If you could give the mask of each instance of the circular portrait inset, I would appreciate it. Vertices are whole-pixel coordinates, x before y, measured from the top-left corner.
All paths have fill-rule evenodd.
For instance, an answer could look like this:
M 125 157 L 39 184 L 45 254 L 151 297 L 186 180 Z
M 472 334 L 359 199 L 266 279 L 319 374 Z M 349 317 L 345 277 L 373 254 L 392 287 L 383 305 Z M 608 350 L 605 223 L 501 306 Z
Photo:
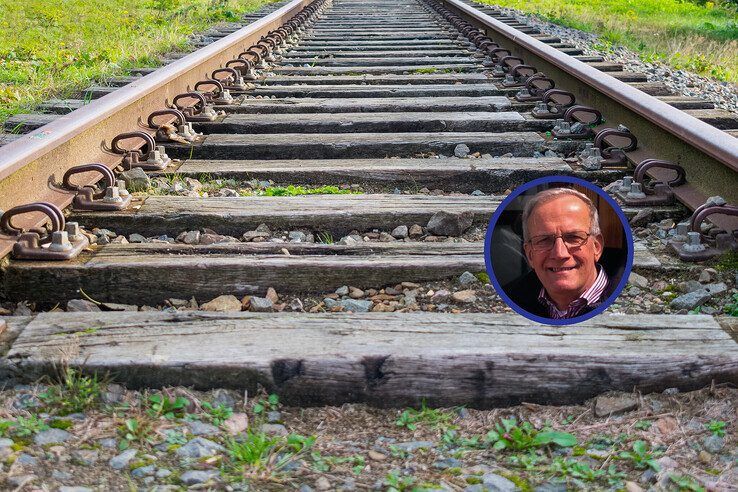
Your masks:
M 564 325 L 584 321 L 602 312 L 615 300 L 626 284 L 633 263 L 633 240 L 627 220 L 616 202 L 598 187 L 584 180 L 565 176 L 554 176 L 535 180 L 518 187 L 502 202 L 490 221 L 485 244 L 485 258 L 488 274 L 499 295 L 512 309 L 529 319 L 546 324 Z

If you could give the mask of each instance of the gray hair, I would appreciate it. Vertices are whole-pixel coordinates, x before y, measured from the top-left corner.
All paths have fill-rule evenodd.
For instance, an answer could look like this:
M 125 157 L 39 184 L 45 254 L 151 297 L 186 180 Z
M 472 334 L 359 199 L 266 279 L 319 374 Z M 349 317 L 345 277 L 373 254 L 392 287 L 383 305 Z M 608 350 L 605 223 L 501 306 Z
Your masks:
M 562 187 L 560 188 L 553 188 L 541 191 L 528 200 L 524 207 L 522 216 L 523 238 L 524 243 L 528 241 L 528 225 L 527 223 L 535 208 L 560 196 L 565 195 L 575 196 L 584 202 L 589 209 L 590 227 L 589 233 L 593 235 L 599 235 L 601 232 L 599 221 L 599 215 L 597 209 L 589 198 L 584 194 L 576 190 L 569 188 Z

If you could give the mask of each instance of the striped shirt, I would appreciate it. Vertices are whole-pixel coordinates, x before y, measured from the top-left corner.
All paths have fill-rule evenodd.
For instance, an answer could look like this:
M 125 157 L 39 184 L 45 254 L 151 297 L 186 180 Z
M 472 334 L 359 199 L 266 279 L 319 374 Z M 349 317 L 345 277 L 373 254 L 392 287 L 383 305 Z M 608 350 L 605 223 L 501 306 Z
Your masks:
M 538 298 L 540 303 L 547 307 L 548 311 L 549 317 L 553 319 L 566 319 L 576 317 L 587 307 L 593 307 L 599 304 L 600 298 L 607 288 L 609 283 L 609 279 L 603 268 L 598 264 L 596 265 L 599 272 L 594 282 L 581 296 L 570 303 L 564 311 L 558 309 L 548 295 L 544 288 L 541 288 Z

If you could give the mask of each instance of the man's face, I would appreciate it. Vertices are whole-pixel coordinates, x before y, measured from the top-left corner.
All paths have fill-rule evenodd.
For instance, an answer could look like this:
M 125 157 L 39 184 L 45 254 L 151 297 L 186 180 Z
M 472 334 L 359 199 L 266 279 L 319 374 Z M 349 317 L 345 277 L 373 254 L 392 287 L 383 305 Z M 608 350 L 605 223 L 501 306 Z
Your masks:
M 547 251 L 538 251 L 527 241 L 524 246 L 528 261 L 552 300 L 561 308 L 578 298 L 594 281 L 597 275 L 595 263 L 600 258 L 603 248 L 602 235 L 589 237 L 583 245 L 577 248 L 568 248 L 561 238 L 557 238 L 553 247 Z M 587 205 L 579 198 L 569 195 L 561 195 L 537 206 L 529 217 L 527 226 L 530 239 L 542 235 L 559 235 L 576 231 L 589 232 L 591 227 Z

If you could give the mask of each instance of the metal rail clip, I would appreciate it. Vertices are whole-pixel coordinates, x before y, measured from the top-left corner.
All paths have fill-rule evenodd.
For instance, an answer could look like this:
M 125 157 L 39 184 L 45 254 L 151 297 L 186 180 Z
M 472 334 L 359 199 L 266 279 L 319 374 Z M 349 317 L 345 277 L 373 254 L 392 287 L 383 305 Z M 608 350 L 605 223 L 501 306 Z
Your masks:
M 175 142 L 187 144 L 192 143 L 198 143 L 204 139 L 203 134 L 195 131 L 191 123 L 186 121 L 185 115 L 181 111 L 171 108 L 155 111 L 147 117 L 147 125 L 151 128 L 157 130 L 154 138 L 158 142 Z M 173 116 L 177 118 L 174 124 L 168 124 L 156 125 L 155 118 L 159 116 Z
M 136 131 L 119 134 L 111 141 L 111 148 L 113 152 L 124 156 L 122 162 L 123 168 L 128 170 L 134 167 L 139 167 L 145 170 L 162 170 L 170 164 L 171 160 L 167 155 L 163 146 L 156 146 L 155 142 L 152 136 L 147 133 L 140 131 Z M 144 140 L 145 144 L 140 150 L 134 149 L 125 149 L 119 146 L 121 141 L 136 138 Z
M 681 223 L 677 225 L 676 234 L 667 242 L 671 248 L 679 257 L 683 261 L 702 261 L 732 251 L 738 251 L 738 230 L 727 231 L 714 227 L 706 234 L 702 233 L 702 224 L 708 216 L 715 214 L 738 216 L 738 206 L 730 205 L 719 195 L 708 199 L 706 203 L 695 209 L 688 223 Z
M 506 74 L 502 84 L 505 87 L 524 87 L 529 79 L 539 71 L 533 66 L 520 63 L 520 64 L 512 66 L 508 74 Z
M 229 91 L 243 92 L 248 90 L 249 88 L 246 84 L 242 75 L 239 71 L 231 67 L 215 69 L 211 74 L 212 79 L 217 80 L 222 84 L 223 88 Z M 221 78 L 217 77 L 222 74 L 228 74 L 228 76 Z
M 601 124 L 603 120 L 601 112 L 593 108 L 580 105 L 570 106 L 564 113 L 563 119 L 554 126 L 551 132 L 554 138 L 577 139 L 588 139 L 594 137 L 594 132 L 591 127 Z
M 575 104 L 576 100 L 574 95 L 570 92 L 559 89 L 550 89 L 544 93 L 541 100 L 532 111 L 532 116 L 538 119 L 558 119 L 562 118 L 566 110 Z
M 89 240 L 80 230 L 78 223 L 74 222 L 66 223 L 62 211 L 56 206 L 50 203 L 42 202 L 37 202 L 14 207 L 3 213 L 0 219 L 0 229 L 3 233 L 17 238 L 12 254 L 14 258 L 28 260 L 68 260 L 76 257 L 85 248 L 89 245 Z M 35 229 L 27 231 L 13 225 L 12 219 L 17 215 L 39 212 L 47 216 L 51 225 L 51 229 Z
M 637 138 L 631 133 L 627 127 L 619 125 L 617 129 L 609 128 L 603 129 L 596 134 L 593 143 L 588 143 L 583 152 L 578 155 L 585 170 L 598 170 L 605 166 L 618 167 L 627 165 L 627 157 L 626 153 L 636 149 L 638 144 Z
M 116 182 L 115 175 L 105 164 L 91 163 L 70 168 L 64 175 L 62 181 L 62 187 L 66 190 L 72 191 L 76 193 L 73 203 L 73 208 L 77 210 L 96 211 L 122 210 L 130 205 L 132 198 L 126 189 L 122 180 Z M 97 191 L 94 187 L 77 185 L 71 182 L 71 176 L 88 172 L 97 172 L 101 174 L 105 182 L 105 186 L 101 191 Z
M 174 107 L 182 112 L 188 122 L 206 122 L 213 121 L 219 117 L 225 115 L 225 113 L 216 111 L 213 106 L 208 104 L 206 98 L 202 93 L 196 91 L 192 91 L 176 95 L 173 99 L 172 103 Z M 182 102 L 186 100 L 197 100 L 193 104 L 187 105 Z
M 616 195 L 627 205 L 634 206 L 668 205 L 674 202 L 674 193 L 672 188 L 686 183 L 686 172 L 682 166 L 672 162 L 656 159 L 646 159 L 636 166 L 633 177 L 626 176 L 622 180 L 615 183 L 611 190 Z M 646 181 L 646 171 L 655 168 L 659 168 L 672 170 L 676 172 L 676 176 L 666 182 L 653 180 Z
M 230 105 L 234 103 L 234 100 L 230 93 L 219 80 L 213 79 L 207 79 L 196 82 L 194 88 L 196 92 L 201 92 L 209 104 L 218 105 Z M 203 87 L 211 87 L 214 89 L 208 90 L 202 90 Z
M 526 79 L 525 87 L 515 94 L 515 99 L 520 102 L 527 102 L 542 101 L 544 93 L 549 90 L 555 88 L 555 81 L 544 74 L 539 72 Z

